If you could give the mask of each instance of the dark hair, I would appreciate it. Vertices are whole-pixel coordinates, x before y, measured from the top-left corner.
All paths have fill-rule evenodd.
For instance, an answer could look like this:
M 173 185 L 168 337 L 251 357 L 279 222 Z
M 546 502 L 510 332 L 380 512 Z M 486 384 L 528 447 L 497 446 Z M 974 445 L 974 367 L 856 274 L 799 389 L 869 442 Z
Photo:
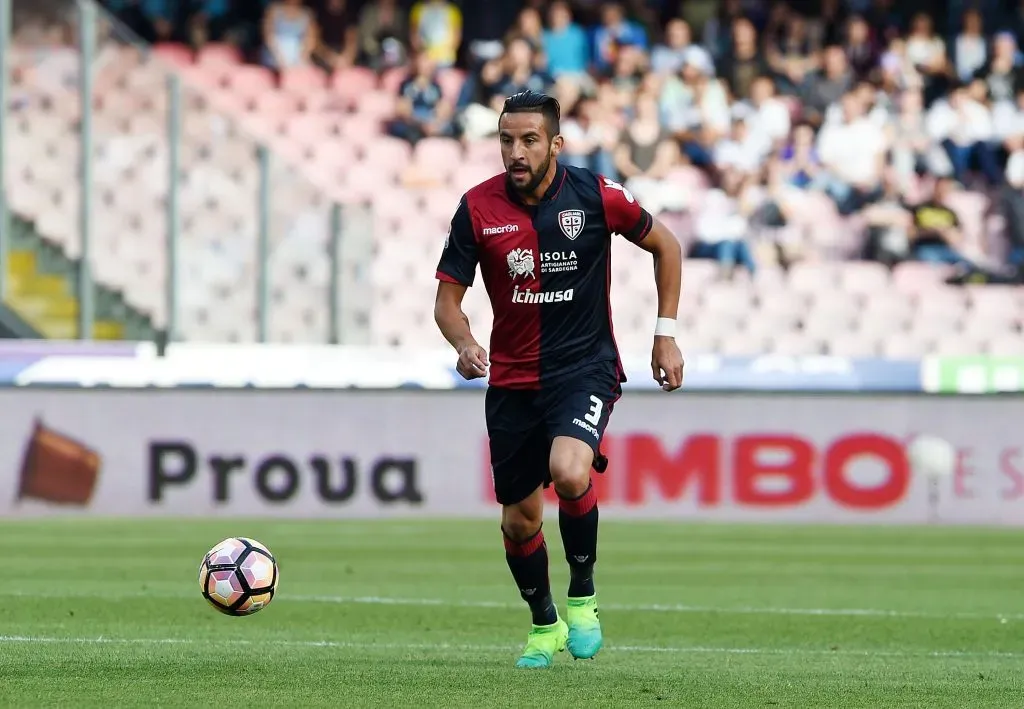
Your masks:
M 507 113 L 540 113 L 543 117 L 549 134 L 549 138 L 553 138 L 560 133 L 560 123 L 561 111 L 559 103 L 555 98 L 548 95 L 530 90 L 525 90 L 509 97 L 505 100 L 501 116 Z

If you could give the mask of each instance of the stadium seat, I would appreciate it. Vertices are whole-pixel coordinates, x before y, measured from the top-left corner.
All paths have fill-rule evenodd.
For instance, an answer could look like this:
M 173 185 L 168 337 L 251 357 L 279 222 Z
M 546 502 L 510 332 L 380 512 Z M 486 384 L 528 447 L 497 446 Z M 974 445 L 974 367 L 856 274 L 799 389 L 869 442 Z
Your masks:
M 279 85 L 282 90 L 297 94 L 309 93 L 322 90 L 327 87 L 327 77 L 323 70 L 314 66 L 288 68 L 281 72 Z
M 241 52 L 235 47 L 231 45 L 211 43 L 205 45 L 197 52 L 196 59 L 196 63 L 203 66 L 216 65 L 235 65 L 241 63 L 242 59 Z
M 346 104 L 346 108 L 351 109 L 357 104 L 361 97 L 377 89 L 380 84 L 376 75 L 371 69 L 359 67 L 351 67 L 332 74 L 330 81 L 330 86 L 334 93 L 340 97 Z
M 179 68 L 190 66 L 194 63 L 195 58 L 193 50 L 186 45 L 174 43 L 161 43 L 153 46 L 153 54 L 159 59 L 165 62 L 172 67 Z

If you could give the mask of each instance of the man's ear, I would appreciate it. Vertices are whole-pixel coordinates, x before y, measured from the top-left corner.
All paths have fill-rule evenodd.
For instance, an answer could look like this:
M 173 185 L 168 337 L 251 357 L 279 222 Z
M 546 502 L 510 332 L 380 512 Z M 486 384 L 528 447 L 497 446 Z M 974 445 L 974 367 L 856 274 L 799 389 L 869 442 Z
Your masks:
M 560 135 L 556 135 L 552 141 L 551 153 L 553 157 L 557 157 L 561 152 L 564 146 L 564 138 Z

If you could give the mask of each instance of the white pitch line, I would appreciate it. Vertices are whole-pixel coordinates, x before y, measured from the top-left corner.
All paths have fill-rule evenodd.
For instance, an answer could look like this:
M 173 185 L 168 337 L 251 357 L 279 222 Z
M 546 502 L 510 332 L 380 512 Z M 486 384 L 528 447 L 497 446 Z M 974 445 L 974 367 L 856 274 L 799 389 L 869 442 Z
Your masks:
M 602 609 L 611 611 L 695 614 L 809 616 L 814 617 L 853 617 L 903 619 L 970 620 L 1006 622 L 1024 622 L 1024 613 L 938 612 L 861 608 L 812 608 L 737 606 L 718 606 L 675 604 L 631 604 L 601 603 Z M 336 604 L 455 608 L 521 609 L 522 603 L 500 601 L 368 596 L 301 595 L 277 594 L 278 602 Z M 0 597 L 38 598 L 57 599 L 89 598 L 106 600 L 147 599 L 179 599 L 192 598 L 193 594 L 144 591 L 135 593 L 115 592 L 56 592 L 6 591 L 0 590 Z
M 0 637 L 0 644 L 72 644 L 95 645 L 145 645 L 261 646 L 370 650 L 498 652 L 515 652 L 520 646 L 508 645 L 429 643 L 366 643 L 341 641 L 289 640 L 270 639 L 254 640 L 213 638 L 209 639 L 174 638 L 115 638 L 103 636 L 91 637 L 58 637 L 13 635 Z M 810 648 L 774 648 L 738 647 L 610 645 L 604 649 L 608 652 L 634 654 L 649 653 L 801 656 L 829 656 L 907 658 L 967 658 L 990 659 L 1024 659 L 1024 653 L 990 651 L 978 652 L 949 650 L 925 651 L 816 649 Z
M 602 609 L 614 611 L 708 614 L 821 616 L 828 617 L 857 617 L 943 619 L 1024 621 L 1024 613 L 973 613 L 965 612 L 947 613 L 857 608 L 803 608 L 743 606 L 729 607 L 678 604 L 630 604 L 600 603 Z M 285 596 L 280 597 L 295 601 L 348 604 L 492 608 L 520 608 L 522 604 L 490 601 L 416 598 L 320 596 Z

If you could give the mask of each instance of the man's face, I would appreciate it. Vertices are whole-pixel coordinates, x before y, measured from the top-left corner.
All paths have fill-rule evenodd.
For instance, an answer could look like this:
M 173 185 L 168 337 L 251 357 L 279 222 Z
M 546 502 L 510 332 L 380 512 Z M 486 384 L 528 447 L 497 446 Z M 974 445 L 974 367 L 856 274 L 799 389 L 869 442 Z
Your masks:
M 499 137 L 503 162 L 512 184 L 519 192 L 528 194 L 534 192 L 549 170 L 552 162 L 557 157 L 561 144 L 561 139 L 558 135 L 553 140 L 549 138 L 543 115 L 537 111 L 528 113 L 507 113 L 502 116 L 499 123 Z

